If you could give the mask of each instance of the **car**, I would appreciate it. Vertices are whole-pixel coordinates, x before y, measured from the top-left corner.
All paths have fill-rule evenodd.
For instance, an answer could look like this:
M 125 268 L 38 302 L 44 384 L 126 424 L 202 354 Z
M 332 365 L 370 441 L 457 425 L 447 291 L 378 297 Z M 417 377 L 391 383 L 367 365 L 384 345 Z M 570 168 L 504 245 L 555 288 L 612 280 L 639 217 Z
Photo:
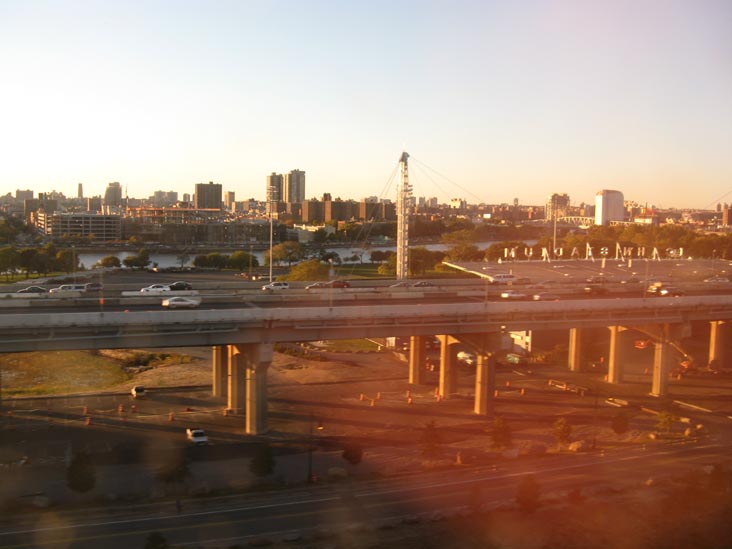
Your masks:
M 587 277 L 586 282 L 590 284 L 603 284 L 607 282 L 609 282 L 609 280 L 606 276 L 602 275 L 594 275 L 594 276 Z
M 34 294 L 47 293 L 47 291 L 45 288 L 38 286 L 31 286 L 24 288 L 17 291 L 16 293 L 30 293 Z
M 86 284 L 64 284 L 58 287 L 50 289 L 48 293 L 56 294 L 54 293 L 76 292 L 86 292 Z
M 314 283 L 306 286 L 306 290 L 320 289 L 331 288 L 350 288 L 351 286 L 349 282 L 341 280 L 334 280 L 326 282 L 324 281 Z
M 641 280 L 639 278 L 635 277 L 631 277 L 627 279 L 621 281 L 621 284 L 637 284 L 641 282 Z
M 664 286 L 655 294 L 659 297 L 679 297 L 685 295 L 684 291 L 679 288 L 674 287 L 670 286 Z
M 724 277 L 712 277 L 704 280 L 705 283 L 729 283 L 731 279 Z
M 584 292 L 589 295 L 606 295 L 610 292 L 606 287 L 597 285 L 591 285 L 584 288 Z
M 275 281 L 262 286 L 262 291 L 269 292 L 285 290 L 289 290 L 289 284 L 286 282 L 281 282 Z
M 527 294 L 520 292 L 516 290 L 506 290 L 500 294 L 500 298 L 508 300 L 522 300 L 528 298 Z
M 184 281 L 177 281 L 170 284 L 168 286 L 171 291 L 184 291 L 191 290 L 193 289 L 191 284 Z
M 167 292 L 171 291 L 169 286 L 161 284 L 155 284 L 141 289 L 140 292 L 145 293 L 154 293 Z
M 401 281 L 396 283 L 389 286 L 389 288 L 407 288 L 411 286 L 410 282 L 405 281 Z
M 186 437 L 189 442 L 197 446 L 204 446 L 208 444 L 208 438 L 203 429 L 197 428 L 186 428 Z
M 532 295 L 532 300 L 537 301 L 559 301 L 560 297 L 559 295 L 547 292 L 540 292 Z
M 137 398 L 143 398 L 146 396 L 146 392 L 144 386 L 135 386 L 131 389 L 131 393 L 132 397 Z
M 100 292 L 103 290 L 103 284 L 99 282 L 93 282 L 85 284 L 85 289 L 84 291 L 89 293 Z
M 189 308 L 189 309 L 198 307 L 200 304 L 200 300 L 186 297 L 177 296 L 165 299 L 161 302 L 162 306 L 170 309 L 185 308 Z
M 419 281 L 415 283 L 414 282 L 413 287 L 418 288 L 434 287 L 434 284 L 431 283 L 427 281 Z
M 476 364 L 476 356 L 472 353 L 465 351 L 459 351 L 456 356 L 457 360 L 461 363 L 471 366 Z

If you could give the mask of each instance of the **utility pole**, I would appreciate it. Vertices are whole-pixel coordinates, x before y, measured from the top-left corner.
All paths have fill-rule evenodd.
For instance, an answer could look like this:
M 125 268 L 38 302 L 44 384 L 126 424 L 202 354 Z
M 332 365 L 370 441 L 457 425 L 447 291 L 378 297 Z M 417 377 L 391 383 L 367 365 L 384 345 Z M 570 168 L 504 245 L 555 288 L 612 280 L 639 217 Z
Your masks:
M 408 211 L 411 200 L 411 187 L 408 180 L 408 153 L 403 152 L 400 160 L 401 172 L 401 179 L 397 195 L 397 248 L 396 271 L 396 280 L 402 280 L 407 279 L 409 274 L 409 213 Z

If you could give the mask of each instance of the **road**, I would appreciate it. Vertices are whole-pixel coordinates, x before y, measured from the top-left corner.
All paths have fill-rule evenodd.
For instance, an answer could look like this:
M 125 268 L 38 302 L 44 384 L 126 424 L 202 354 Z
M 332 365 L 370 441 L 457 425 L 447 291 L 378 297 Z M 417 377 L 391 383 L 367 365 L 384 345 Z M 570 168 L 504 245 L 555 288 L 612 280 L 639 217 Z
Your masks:
M 180 513 L 172 502 L 76 511 L 58 511 L 24 516 L 9 523 L 6 519 L 0 523 L 0 547 L 35 547 L 116 548 L 141 547 L 150 532 L 160 532 L 175 546 L 216 547 L 233 545 L 254 538 L 280 539 L 330 535 L 336 540 L 345 534 L 366 536 L 383 525 L 415 522 L 436 514 L 447 516 L 476 505 L 491 507 L 512 502 L 520 479 L 530 473 L 539 481 L 543 494 L 581 488 L 586 494 L 597 494 L 639 485 L 649 479 L 681 474 L 691 469 L 717 463 L 729 453 L 730 446 L 711 442 L 701 442 L 601 453 L 553 456 L 505 463 L 495 470 L 491 467 L 453 468 L 449 470 L 418 474 L 385 481 L 364 482 L 347 485 L 320 485 L 292 491 L 184 501 Z

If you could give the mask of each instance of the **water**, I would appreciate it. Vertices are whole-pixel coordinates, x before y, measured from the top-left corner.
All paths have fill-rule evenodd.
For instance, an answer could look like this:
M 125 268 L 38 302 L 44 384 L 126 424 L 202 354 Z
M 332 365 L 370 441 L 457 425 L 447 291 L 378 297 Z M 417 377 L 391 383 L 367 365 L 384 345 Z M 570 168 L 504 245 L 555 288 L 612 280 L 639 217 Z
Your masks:
M 349 260 L 352 256 L 362 254 L 363 262 L 369 262 L 370 254 L 374 251 L 396 251 L 395 246 L 371 246 L 367 248 L 355 246 L 351 247 L 325 248 L 325 252 L 335 252 L 343 260 Z M 88 270 L 104 257 L 111 255 L 117 256 L 121 260 L 137 252 L 126 251 L 115 253 L 79 253 L 79 264 Z M 156 264 L 161 268 L 180 267 L 182 262 L 177 258 L 179 254 L 171 253 L 150 253 L 151 265 Z M 446 251 L 451 246 L 444 244 L 427 244 L 422 247 L 432 251 Z M 258 259 L 260 265 L 264 265 L 265 250 L 254 250 L 251 254 Z M 191 253 L 188 260 L 183 263 L 182 267 L 192 266 L 195 256 L 201 254 Z M 476 243 L 480 247 L 487 247 L 496 241 Z M 231 251 L 222 252 L 229 255 Z

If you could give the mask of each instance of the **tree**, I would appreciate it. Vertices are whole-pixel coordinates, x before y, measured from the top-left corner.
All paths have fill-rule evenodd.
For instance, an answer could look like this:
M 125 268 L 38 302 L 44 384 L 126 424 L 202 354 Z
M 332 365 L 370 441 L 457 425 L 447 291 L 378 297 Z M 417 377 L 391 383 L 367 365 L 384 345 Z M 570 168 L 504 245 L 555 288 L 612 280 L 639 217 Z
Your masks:
M 185 251 L 183 251 L 177 256 L 177 260 L 180 264 L 180 265 L 181 270 L 190 259 L 190 255 Z
M 96 263 L 101 267 L 106 268 L 117 268 L 121 267 L 121 261 L 117 256 L 111 255 L 109 256 L 105 256 Z
M 230 257 L 228 255 L 215 252 L 207 254 L 206 259 L 207 267 L 211 268 L 220 269 L 224 269 L 228 265 Z
M 55 255 L 55 260 L 56 268 L 67 273 L 78 270 L 78 258 L 73 250 L 66 249 L 58 251 Z
M 229 267 L 240 271 L 244 271 L 250 267 L 259 267 L 259 260 L 252 254 L 242 251 L 236 251 L 229 256 L 228 265 Z
M 565 444 L 569 442 L 571 435 L 572 430 L 571 426 L 569 422 L 565 417 L 560 417 L 553 425 L 553 432 L 555 437 L 560 444 Z
M 369 259 L 371 263 L 381 263 L 387 260 L 389 252 L 380 250 L 375 250 L 370 253 Z
M 290 241 L 286 241 L 273 247 L 271 252 L 273 264 L 278 264 L 282 261 L 287 261 L 288 265 L 289 265 L 300 260 L 304 257 L 304 248 L 298 242 Z
M 359 443 L 353 442 L 349 442 L 344 448 L 342 455 L 343 459 L 352 465 L 358 465 L 362 461 L 363 453 L 363 449 Z
M 440 442 L 441 444 L 441 437 L 437 428 L 435 421 L 432 420 L 426 424 L 421 438 L 422 448 L 422 455 L 427 458 L 433 458 L 438 457 L 441 453 Z
M 0 249 L 0 272 L 5 272 L 8 282 L 13 271 L 20 267 L 20 256 L 14 247 L 4 247 Z
M 250 462 L 249 468 L 252 473 L 258 477 L 265 477 L 269 475 L 274 471 L 275 459 L 271 448 L 269 444 L 265 442 L 257 447 L 255 453 Z
M 539 506 L 540 492 L 540 488 L 534 476 L 532 475 L 527 475 L 522 478 L 517 488 L 516 501 L 519 507 L 523 512 L 530 513 L 534 511 Z
M 329 275 L 329 265 L 323 263 L 316 259 L 312 259 L 300 263 L 291 268 L 289 272 L 286 276 L 280 277 L 284 280 L 295 281 L 308 281 L 327 280 Z
M 68 467 L 66 473 L 68 487 L 75 492 L 86 493 L 94 488 L 96 481 L 96 474 L 95 467 L 91 458 L 86 452 L 78 452 L 74 454 L 71 462 Z
M 621 435 L 627 431 L 629 427 L 629 419 L 627 415 L 624 411 L 620 411 L 615 414 L 611 420 L 611 428 L 617 435 Z
M 496 416 L 493 422 L 492 439 L 494 447 L 499 448 L 505 448 L 510 446 L 512 441 L 512 435 L 510 427 L 504 417 L 500 416 Z

